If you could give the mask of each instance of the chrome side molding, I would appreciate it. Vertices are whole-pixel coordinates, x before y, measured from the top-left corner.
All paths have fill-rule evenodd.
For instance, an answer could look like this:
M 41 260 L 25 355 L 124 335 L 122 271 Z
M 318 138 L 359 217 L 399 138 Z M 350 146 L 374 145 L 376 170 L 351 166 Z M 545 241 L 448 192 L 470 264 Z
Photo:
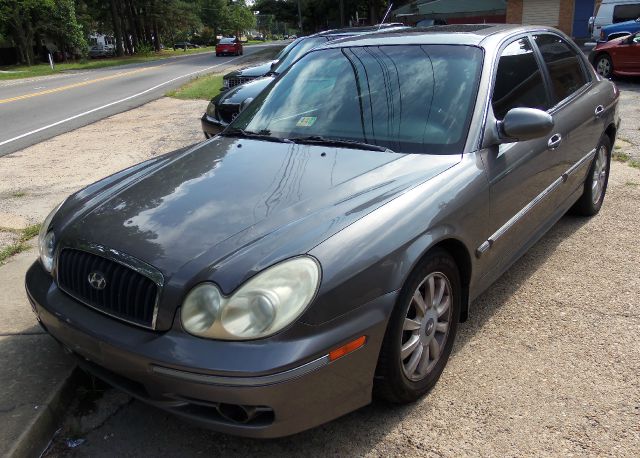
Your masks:
M 574 164 L 517 213 L 511 218 L 476 249 L 476 257 L 479 258 L 491 248 L 495 242 L 518 223 L 523 217 L 548 196 L 568 180 L 569 176 L 575 173 L 579 168 L 592 159 L 595 155 L 597 149 L 593 149 L 587 154 Z

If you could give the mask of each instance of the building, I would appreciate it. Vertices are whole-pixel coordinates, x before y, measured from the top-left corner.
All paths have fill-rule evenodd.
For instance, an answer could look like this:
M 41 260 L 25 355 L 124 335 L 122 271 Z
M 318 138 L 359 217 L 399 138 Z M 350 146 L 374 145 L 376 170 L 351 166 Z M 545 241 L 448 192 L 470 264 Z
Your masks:
M 556 27 L 573 37 L 579 39 L 588 37 L 588 22 L 600 0 L 413 0 L 392 11 L 392 16 L 398 21 L 413 25 L 424 19 L 444 19 L 448 24 L 465 23 L 512 23 L 534 25 L 546 25 Z
M 597 0 L 507 0 L 506 15 L 506 22 L 536 25 L 546 25 L 556 27 L 572 37 L 580 39 L 588 37 L 588 20 L 594 13 Z
M 409 25 L 413 25 L 425 19 L 430 19 L 445 20 L 448 24 L 471 23 L 504 23 L 506 19 L 506 0 L 414 0 L 392 11 L 391 15 L 397 21 L 401 21 Z

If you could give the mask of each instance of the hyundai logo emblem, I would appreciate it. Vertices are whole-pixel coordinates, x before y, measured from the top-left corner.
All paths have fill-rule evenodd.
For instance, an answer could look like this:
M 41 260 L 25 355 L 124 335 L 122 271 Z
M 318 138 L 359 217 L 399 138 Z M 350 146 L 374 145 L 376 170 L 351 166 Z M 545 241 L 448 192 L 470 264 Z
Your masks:
M 92 288 L 96 289 L 97 290 L 104 290 L 107 284 L 106 280 L 103 274 L 99 272 L 91 272 L 88 277 L 88 281 Z

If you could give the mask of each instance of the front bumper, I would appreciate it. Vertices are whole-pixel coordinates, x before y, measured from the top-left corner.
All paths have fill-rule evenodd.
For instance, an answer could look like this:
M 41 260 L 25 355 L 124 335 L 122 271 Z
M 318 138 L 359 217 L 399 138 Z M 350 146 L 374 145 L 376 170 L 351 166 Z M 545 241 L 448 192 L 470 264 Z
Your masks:
M 316 326 L 298 324 L 288 330 L 287 335 L 250 342 L 221 342 L 193 337 L 181 330 L 178 322 L 167 332 L 159 333 L 123 323 L 82 305 L 58 289 L 54 281 L 37 262 L 27 271 L 26 282 L 27 295 L 42 326 L 71 353 L 77 357 L 80 365 L 100 378 L 141 400 L 167 410 L 201 426 L 225 433 L 251 437 L 268 438 L 290 435 L 324 423 L 370 403 L 374 372 L 388 317 L 396 298 L 396 293 L 390 293 L 328 323 Z M 368 336 L 365 346 L 333 362 L 327 357 L 329 351 L 362 335 Z M 275 364 L 268 370 L 264 370 L 266 360 L 287 362 Z M 251 367 L 260 367 L 259 371 L 251 372 Z
M 204 113 L 201 119 L 201 123 L 203 132 L 207 139 L 212 137 L 218 134 L 224 130 L 228 125 L 228 124 L 221 120 L 214 118 L 210 116 L 206 113 Z

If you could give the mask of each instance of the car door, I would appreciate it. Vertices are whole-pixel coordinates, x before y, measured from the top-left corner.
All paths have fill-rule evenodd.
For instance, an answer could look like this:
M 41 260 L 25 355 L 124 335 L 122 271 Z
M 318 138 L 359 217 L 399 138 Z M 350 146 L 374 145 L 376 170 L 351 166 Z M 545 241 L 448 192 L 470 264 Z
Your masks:
M 614 57 L 614 68 L 616 71 L 628 73 L 638 73 L 640 70 L 640 34 L 635 34 L 622 42 L 613 50 L 612 54 Z
M 490 185 L 490 203 L 489 232 L 487 240 L 478 250 L 478 256 L 488 256 L 488 262 L 495 267 L 503 267 L 519 256 L 521 249 L 544 221 L 548 219 L 552 210 L 547 200 L 539 198 L 550 191 L 561 172 L 561 160 L 553 146 L 549 146 L 551 135 L 535 139 L 503 144 L 486 149 L 482 158 Z M 548 110 L 551 105 L 549 89 L 542 69 L 541 62 L 534 49 L 530 37 L 524 36 L 510 42 L 501 50 L 495 75 L 490 108 L 499 122 L 511 108 L 526 107 Z
M 559 166 L 555 171 L 556 178 L 565 173 L 566 183 L 549 199 L 559 207 L 583 181 L 586 168 L 594 153 L 604 129 L 602 118 L 610 107 L 606 107 L 598 101 L 603 98 L 599 90 L 593 83 L 591 73 L 586 71 L 586 65 L 583 59 L 578 55 L 579 51 L 559 35 L 551 33 L 543 33 L 533 35 L 533 42 L 539 51 L 544 63 L 543 67 L 550 86 L 552 106 L 549 112 L 554 118 L 554 133 L 560 143 L 553 153 L 557 158 Z M 575 170 L 581 172 L 569 174 L 568 170 Z

